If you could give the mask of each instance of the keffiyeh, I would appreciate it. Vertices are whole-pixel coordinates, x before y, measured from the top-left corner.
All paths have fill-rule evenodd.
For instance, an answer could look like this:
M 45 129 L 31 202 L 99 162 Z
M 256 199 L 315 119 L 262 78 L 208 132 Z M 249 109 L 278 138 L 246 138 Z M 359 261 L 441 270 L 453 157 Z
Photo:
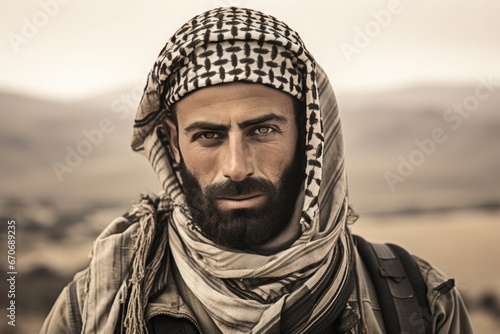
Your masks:
M 224 332 L 261 333 L 279 332 L 292 333 L 317 333 L 331 325 L 345 305 L 352 290 L 351 264 L 352 251 L 347 229 L 348 203 L 340 122 L 335 100 L 327 79 L 305 47 L 297 33 L 275 18 L 257 11 L 232 7 L 211 10 L 195 17 L 178 30 L 162 50 L 151 72 L 136 116 L 132 146 L 134 150 L 143 152 L 153 165 L 165 192 L 161 197 L 162 207 L 170 213 L 165 216 L 168 229 L 164 242 L 168 239 L 170 250 L 181 275 L 186 284 L 203 305 L 217 326 Z M 304 191 L 300 196 L 303 206 L 299 221 L 303 233 L 289 248 L 272 255 L 259 255 L 219 247 L 204 237 L 192 226 L 182 191 L 182 183 L 168 148 L 168 139 L 163 130 L 164 119 L 173 104 L 192 91 L 208 86 L 237 81 L 259 83 L 278 89 L 305 101 L 306 111 L 305 147 L 306 161 Z M 155 253 L 147 271 L 145 263 L 152 239 L 145 230 L 143 237 L 138 238 L 138 251 L 132 268 L 131 295 L 126 320 L 127 332 L 142 332 L 144 324 L 140 314 L 146 306 L 150 283 L 159 268 Z

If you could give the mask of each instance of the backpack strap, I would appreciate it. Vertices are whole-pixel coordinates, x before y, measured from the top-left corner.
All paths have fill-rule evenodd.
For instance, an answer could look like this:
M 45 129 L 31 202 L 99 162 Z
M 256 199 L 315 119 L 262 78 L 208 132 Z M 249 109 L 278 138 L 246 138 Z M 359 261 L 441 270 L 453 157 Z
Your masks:
M 427 333 L 432 333 L 431 318 L 427 298 L 427 288 L 414 258 L 401 247 L 394 245 L 370 243 L 358 236 L 353 236 L 359 253 L 368 271 L 374 285 L 380 304 L 385 327 L 388 333 L 402 333 L 406 334 Z
M 420 333 L 432 334 L 432 319 L 427 294 L 427 286 L 423 278 L 420 270 L 415 260 L 415 258 L 404 249 L 397 245 L 391 244 L 387 244 L 395 253 L 399 258 L 403 266 L 413 288 L 419 305 L 418 321 L 420 321 L 420 326 L 425 328 L 425 333 L 422 329 Z M 417 322 L 415 318 L 414 319 L 410 318 L 409 321 Z

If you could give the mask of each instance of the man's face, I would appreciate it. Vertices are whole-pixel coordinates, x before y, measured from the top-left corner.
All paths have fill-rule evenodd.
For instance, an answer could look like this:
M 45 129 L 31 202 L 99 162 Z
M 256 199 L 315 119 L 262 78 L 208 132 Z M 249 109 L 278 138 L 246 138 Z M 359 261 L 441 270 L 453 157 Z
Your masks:
M 176 106 L 177 127 L 172 120 L 167 120 L 174 156 L 181 167 L 184 192 L 193 216 L 193 223 L 201 229 L 202 233 L 217 244 L 237 248 L 249 248 L 263 243 L 278 234 L 289 221 L 302 177 L 302 159 L 295 159 L 298 137 L 293 98 L 287 94 L 260 84 L 232 83 L 200 89 L 183 98 Z

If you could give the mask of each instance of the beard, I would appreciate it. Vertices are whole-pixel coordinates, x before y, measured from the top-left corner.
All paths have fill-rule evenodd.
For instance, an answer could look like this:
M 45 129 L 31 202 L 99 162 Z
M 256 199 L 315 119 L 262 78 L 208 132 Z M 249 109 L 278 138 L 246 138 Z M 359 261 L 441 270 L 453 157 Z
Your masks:
M 302 161 L 294 161 L 285 169 L 276 185 L 267 179 L 250 177 L 238 182 L 228 179 L 227 181 L 210 185 L 203 191 L 199 182 L 195 175 L 190 172 L 182 160 L 179 167 L 183 183 L 183 189 L 192 217 L 192 222 L 200 231 L 206 237 L 218 245 L 242 250 L 251 248 L 262 244 L 278 235 L 288 223 L 293 213 L 296 199 L 303 179 L 302 172 Z M 243 195 L 261 191 L 266 197 L 266 201 L 258 206 L 249 208 L 221 210 L 215 200 L 221 197 Z

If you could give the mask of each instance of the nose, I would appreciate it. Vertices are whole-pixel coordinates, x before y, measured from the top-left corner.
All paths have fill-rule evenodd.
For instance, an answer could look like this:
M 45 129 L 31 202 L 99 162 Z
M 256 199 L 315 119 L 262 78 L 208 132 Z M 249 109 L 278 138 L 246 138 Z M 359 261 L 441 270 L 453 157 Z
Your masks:
M 237 182 L 242 180 L 254 174 L 255 171 L 254 166 L 253 157 L 247 144 L 240 138 L 230 138 L 228 141 L 227 149 L 225 153 L 225 159 L 223 168 L 222 172 L 225 177 Z

